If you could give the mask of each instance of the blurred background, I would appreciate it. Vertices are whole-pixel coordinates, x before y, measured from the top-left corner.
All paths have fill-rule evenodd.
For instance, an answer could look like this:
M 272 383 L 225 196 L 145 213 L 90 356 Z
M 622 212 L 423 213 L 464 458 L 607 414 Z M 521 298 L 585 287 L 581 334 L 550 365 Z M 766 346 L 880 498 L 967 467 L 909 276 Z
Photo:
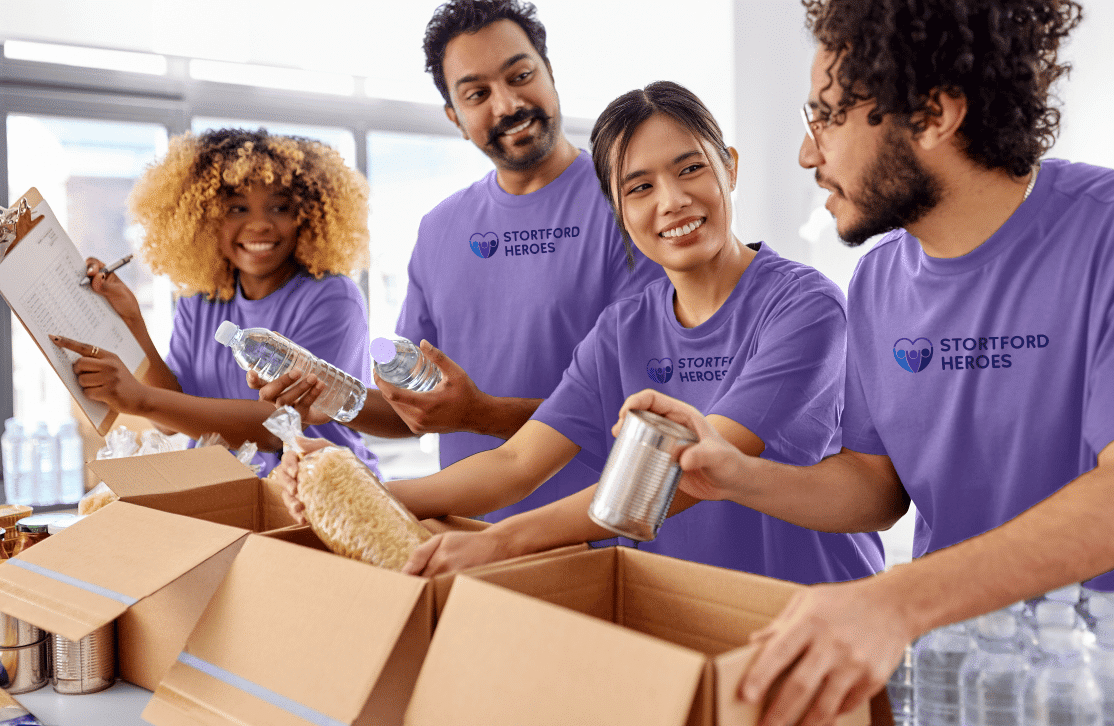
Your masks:
M 141 232 L 127 217 L 123 200 L 145 165 L 164 154 L 169 135 L 235 124 L 318 138 L 335 147 L 371 181 L 371 268 L 357 279 L 365 293 L 372 336 L 392 333 L 406 286 L 406 266 L 421 216 L 447 195 L 490 171 L 490 162 L 445 119 L 441 99 L 424 69 L 421 38 L 437 0 L 317 0 L 313 3 L 249 0 L 121 0 L 92 4 L 74 0 L 0 1 L 0 205 L 6 206 L 33 185 L 39 189 L 83 253 L 114 261 L 131 250 Z M 654 80 L 675 80 L 694 90 L 710 107 L 741 156 L 734 225 L 742 241 L 764 240 L 784 256 L 816 266 L 845 289 L 855 262 L 871 243 L 852 251 L 839 244 L 821 192 L 795 161 L 803 133 L 797 110 L 807 95 L 812 46 L 804 30 L 800 5 L 790 0 L 537 0 L 538 16 L 548 30 L 548 46 L 568 136 L 585 149 L 594 117 L 613 97 Z M 1084 0 L 1087 17 L 1064 51 L 1076 68 L 1057 92 L 1063 103 L 1063 127 L 1052 156 L 1114 167 L 1114 136 L 1109 132 L 1114 96 L 1108 91 L 1114 60 L 1103 45 L 1102 28 L 1114 27 L 1114 1 Z M 12 355 L 0 354 L 0 416 L 57 423 L 72 416 L 70 396 L 7 308 L 0 310 L 0 337 Z M 119 272 L 140 298 L 155 343 L 166 352 L 175 301 L 170 284 L 135 262 Z M 436 466 L 434 437 L 419 442 L 373 442 L 393 476 L 418 475 Z M 886 535 L 890 561 L 908 559 L 911 515 Z

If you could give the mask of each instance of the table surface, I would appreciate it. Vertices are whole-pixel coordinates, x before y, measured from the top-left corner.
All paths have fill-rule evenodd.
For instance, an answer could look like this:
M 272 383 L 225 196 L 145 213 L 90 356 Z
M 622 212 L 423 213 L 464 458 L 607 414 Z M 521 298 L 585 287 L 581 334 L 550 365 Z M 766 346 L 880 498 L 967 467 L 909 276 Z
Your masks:
M 152 695 L 150 691 L 122 680 L 117 680 L 113 686 L 101 692 L 85 695 L 64 695 L 56 693 L 49 684 L 39 690 L 13 696 L 21 705 L 39 719 L 44 726 L 151 726 L 139 716 L 146 706 Z

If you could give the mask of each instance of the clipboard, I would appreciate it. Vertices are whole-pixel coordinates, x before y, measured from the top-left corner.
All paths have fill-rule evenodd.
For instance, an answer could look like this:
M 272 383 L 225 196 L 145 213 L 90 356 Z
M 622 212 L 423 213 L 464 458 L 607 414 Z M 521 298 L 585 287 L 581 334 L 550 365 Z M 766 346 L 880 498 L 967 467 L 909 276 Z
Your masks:
M 64 230 L 49 205 L 34 187 L 0 214 L 0 294 L 35 342 L 98 433 L 102 436 L 108 432 L 118 413 L 105 404 L 87 399 L 71 368 L 78 354 L 55 345 L 48 336 L 56 334 L 94 345 L 117 354 L 137 378 L 142 380 L 149 363 L 139 343 L 121 318 L 104 298 L 78 283 L 86 276 L 85 259 Z

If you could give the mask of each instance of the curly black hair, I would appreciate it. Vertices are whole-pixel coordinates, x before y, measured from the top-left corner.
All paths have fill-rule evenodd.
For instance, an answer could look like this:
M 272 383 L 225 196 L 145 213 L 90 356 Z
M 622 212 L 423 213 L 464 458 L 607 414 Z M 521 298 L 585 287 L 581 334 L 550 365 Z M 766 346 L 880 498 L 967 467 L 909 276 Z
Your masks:
M 437 8 L 427 26 L 423 42 L 426 61 L 425 70 L 430 73 L 447 106 L 452 104 L 443 69 L 445 49 L 452 39 L 463 33 L 474 33 L 499 20 L 508 19 L 514 21 L 521 27 L 548 68 L 550 66 L 546 50 L 546 30 L 536 16 L 536 8 L 532 3 L 515 0 L 450 0 Z
M 1026 175 L 1034 163 L 1053 145 L 1061 119 L 1051 92 L 1052 84 L 1070 71 L 1070 64 L 1057 61 L 1058 47 L 1082 19 L 1082 7 L 1073 0 L 802 0 L 806 13 L 806 24 L 822 47 L 836 55 L 827 75 L 843 91 L 831 118 L 840 124 L 847 108 L 868 98 L 877 104 L 868 116 L 870 124 L 878 125 L 887 113 L 916 133 L 924 130 L 926 116 L 939 113 L 938 94 L 967 99 L 967 114 L 959 130 L 968 157 L 987 169 L 1004 169 L 1016 176 Z

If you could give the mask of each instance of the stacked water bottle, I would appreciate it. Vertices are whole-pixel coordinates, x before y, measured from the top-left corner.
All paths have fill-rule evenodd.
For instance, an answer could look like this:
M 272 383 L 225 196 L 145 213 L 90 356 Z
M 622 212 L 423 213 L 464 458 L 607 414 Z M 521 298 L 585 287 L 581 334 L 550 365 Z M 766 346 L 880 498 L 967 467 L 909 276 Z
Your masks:
M 905 658 L 887 685 L 896 725 L 904 726 L 1114 726 L 1114 594 L 1073 585 L 972 620 L 931 631 L 906 650 Z
M 53 428 L 43 420 L 30 426 L 15 418 L 6 420 L 0 443 L 2 448 L 4 495 L 7 503 L 28 505 L 33 507 L 77 503 L 84 493 L 84 467 L 83 442 L 74 420 L 68 420 Z

